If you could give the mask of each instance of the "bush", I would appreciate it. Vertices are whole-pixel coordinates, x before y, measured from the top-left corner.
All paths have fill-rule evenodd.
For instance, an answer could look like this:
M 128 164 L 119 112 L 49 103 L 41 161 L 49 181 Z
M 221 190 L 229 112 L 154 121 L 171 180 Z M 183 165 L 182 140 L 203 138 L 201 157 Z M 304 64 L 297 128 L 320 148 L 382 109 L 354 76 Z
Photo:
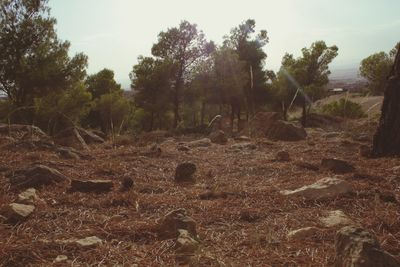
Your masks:
M 332 116 L 335 116 L 354 119 L 365 117 L 366 115 L 363 111 L 361 105 L 359 104 L 343 98 L 338 101 L 335 101 L 331 103 L 325 105 L 321 107 L 322 113 Z

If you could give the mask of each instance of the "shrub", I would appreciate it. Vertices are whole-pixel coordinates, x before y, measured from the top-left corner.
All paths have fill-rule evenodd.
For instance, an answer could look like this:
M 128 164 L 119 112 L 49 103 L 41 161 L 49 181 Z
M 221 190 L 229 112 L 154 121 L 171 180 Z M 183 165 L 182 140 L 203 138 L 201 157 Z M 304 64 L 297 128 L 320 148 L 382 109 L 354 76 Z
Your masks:
M 359 118 L 364 117 L 366 116 L 362 109 L 361 105 L 359 104 L 343 98 L 338 101 L 335 101 L 331 103 L 327 104 L 326 104 L 321 108 L 322 112 L 323 113 L 328 115 L 355 119 Z

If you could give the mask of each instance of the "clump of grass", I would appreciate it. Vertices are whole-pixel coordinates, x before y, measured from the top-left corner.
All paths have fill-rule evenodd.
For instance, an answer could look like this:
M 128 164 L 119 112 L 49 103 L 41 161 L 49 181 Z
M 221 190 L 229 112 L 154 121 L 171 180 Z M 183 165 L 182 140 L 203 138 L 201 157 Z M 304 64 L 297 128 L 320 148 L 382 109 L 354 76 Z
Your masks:
M 362 109 L 361 105 L 359 104 L 343 98 L 341 99 L 325 105 L 321 108 L 322 113 L 332 116 L 355 119 L 361 118 L 366 116 L 366 115 Z

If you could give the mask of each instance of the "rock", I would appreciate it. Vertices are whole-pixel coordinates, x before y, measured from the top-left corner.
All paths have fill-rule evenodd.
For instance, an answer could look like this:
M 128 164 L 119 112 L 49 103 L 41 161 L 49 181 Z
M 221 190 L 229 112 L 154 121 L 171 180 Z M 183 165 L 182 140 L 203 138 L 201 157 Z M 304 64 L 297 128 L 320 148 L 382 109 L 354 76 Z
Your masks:
M 120 191 L 127 191 L 131 189 L 133 187 L 134 183 L 133 179 L 129 177 L 124 177 L 122 180 L 121 184 L 121 188 Z
M 199 147 L 206 147 L 211 146 L 212 143 L 210 139 L 208 138 L 204 138 L 202 139 L 201 139 L 189 142 L 188 144 L 187 142 L 188 147 L 192 148 Z
M 278 161 L 286 162 L 284 161 L 290 161 L 290 156 L 288 152 L 286 151 L 279 151 L 276 155 L 275 159 Z
M 65 255 L 59 255 L 54 259 L 53 263 L 58 263 L 63 262 L 68 260 L 68 257 Z
M 16 171 L 9 179 L 12 187 L 19 188 L 27 188 L 31 187 L 36 188 L 40 186 L 52 184 L 56 183 L 60 183 L 70 180 L 58 171 L 52 168 L 48 167 L 44 165 L 36 165 L 31 167 L 30 167 Z
M 162 150 L 160 146 L 156 144 L 152 144 L 144 151 L 140 153 L 142 156 L 151 157 L 160 157 L 162 153 Z
M 191 183 L 195 182 L 195 177 L 193 176 L 197 169 L 196 165 L 193 163 L 189 162 L 185 162 L 178 165 L 175 172 L 175 181 L 178 183 Z
M 283 195 L 290 196 L 300 196 L 309 199 L 315 200 L 317 199 L 334 198 L 352 191 L 351 185 L 346 181 L 335 178 L 331 178 L 327 177 L 320 180 L 313 184 L 302 187 L 292 191 L 288 190 L 285 190 L 281 192 Z
M 112 190 L 113 186 L 113 182 L 110 180 L 87 180 L 85 181 L 73 179 L 71 182 L 70 190 L 73 192 L 94 192 L 96 193 L 109 192 Z
M 178 229 L 179 236 L 178 236 L 175 247 L 177 253 L 181 254 L 190 255 L 194 255 L 199 246 L 199 242 L 194 239 L 187 230 L 182 229 Z
M 178 145 L 177 150 L 180 151 L 186 152 L 190 151 L 190 148 L 188 146 L 184 145 Z
M 313 236 L 321 230 L 315 227 L 306 227 L 300 229 L 294 230 L 288 233 L 287 237 L 289 238 L 287 239 L 295 239 L 300 240 L 308 238 Z
M 382 249 L 378 241 L 372 234 L 361 228 L 353 226 L 345 226 L 336 233 L 335 240 L 335 261 L 334 266 L 337 267 L 400 267 L 400 262 L 397 260 L 390 254 Z
M 252 139 L 246 136 L 242 135 L 243 136 L 235 137 L 234 140 L 237 141 L 242 142 L 242 141 L 246 142 L 250 142 L 251 140 Z
M 234 144 L 230 147 L 233 149 L 238 150 L 253 150 L 257 148 L 256 144 L 249 142 L 243 142 L 245 143 L 240 143 Z
M 0 124 L 0 135 L 6 135 L 12 138 L 17 139 L 28 139 L 33 141 L 36 140 L 50 139 L 41 129 L 37 127 L 32 125 L 8 124 Z
M 102 240 L 99 238 L 95 236 L 90 236 L 92 237 L 87 237 L 83 239 L 76 240 L 75 243 L 82 247 L 92 247 L 97 246 L 102 244 Z
M 76 149 L 64 147 L 61 147 L 57 150 L 61 157 L 67 159 L 76 159 L 76 160 L 80 159 L 80 158 L 79 154 L 74 150 Z
M 321 162 L 321 166 L 322 168 L 330 171 L 336 174 L 343 174 L 351 172 L 355 170 L 355 168 L 349 163 L 343 160 L 338 159 L 334 158 L 323 158 Z
M 266 137 L 273 140 L 288 141 L 298 141 L 306 139 L 307 135 L 307 134 L 303 127 L 299 126 L 295 126 L 294 124 L 287 122 L 278 120 L 270 127 L 266 133 Z
M 223 145 L 227 143 L 228 141 L 228 140 L 225 134 L 222 130 L 217 130 L 219 131 L 215 131 L 210 134 L 209 137 L 212 143 L 220 144 Z
M 331 227 L 340 226 L 351 225 L 355 223 L 342 211 L 340 210 L 333 210 L 335 211 L 330 211 L 328 212 L 326 217 L 320 218 L 321 223 L 326 227 L 330 228 Z
M 7 222 L 12 223 L 17 223 L 22 221 L 26 219 L 34 212 L 35 208 L 35 206 L 15 203 L 11 203 L 2 209 L 2 214 L 6 219 L 7 217 Z
M 35 201 L 39 199 L 39 198 L 36 193 L 36 191 L 34 188 L 30 188 L 26 190 L 18 195 L 18 202 L 26 204 L 30 204 L 35 202 Z
M 327 139 L 339 137 L 341 134 L 338 132 L 329 132 L 324 134 L 323 133 L 322 137 Z
M 192 237 L 197 237 L 196 222 L 192 218 L 188 216 L 185 209 L 178 209 L 166 214 L 159 224 L 158 227 L 159 236 L 166 239 L 171 238 L 177 238 L 179 235 L 179 229 L 187 230 Z
M 86 142 L 81 135 L 79 130 L 78 129 L 73 127 L 74 128 L 68 128 L 58 133 L 54 136 L 54 141 L 59 145 L 68 147 L 72 147 L 76 149 L 81 150 L 79 149 L 89 150 L 89 148 Z
M 93 132 L 79 127 L 76 128 L 76 129 L 87 144 L 102 143 L 106 142 L 105 141 L 104 139 Z

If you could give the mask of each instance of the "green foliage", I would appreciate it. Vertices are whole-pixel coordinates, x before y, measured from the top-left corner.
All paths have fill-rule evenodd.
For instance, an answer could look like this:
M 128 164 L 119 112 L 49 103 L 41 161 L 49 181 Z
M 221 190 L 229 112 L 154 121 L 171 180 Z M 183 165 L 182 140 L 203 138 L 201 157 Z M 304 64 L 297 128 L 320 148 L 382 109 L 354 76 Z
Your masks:
M 85 82 L 86 85 L 88 90 L 92 95 L 94 99 L 98 99 L 99 98 L 103 95 L 121 91 L 121 85 L 116 82 L 114 78 L 114 72 L 108 69 L 104 69 L 93 75 L 88 76 Z
M 360 74 L 369 81 L 368 87 L 371 93 L 375 95 L 381 95 L 384 93 L 385 87 L 386 82 L 389 75 L 392 67 L 394 63 L 394 59 L 400 43 L 399 43 L 388 53 L 382 52 L 376 53 L 362 60 L 360 66 Z
M 131 112 L 131 105 L 127 99 L 119 92 L 115 92 L 110 94 L 104 94 L 97 100 L 95 102 L 94 110 L 100 115 L 101 121 L 101 125 L 102 131 L 106 133 L 110 132 L 114 134 L 119 133 L 122 129 L 124 125 L 127 121 Z
M 24 0 L 5 0 L 0 2 L 0 90 L 5 92 L 14 105 L 19 107 L 33 105 L 34 99 L 39 97 L 44 97 L 48 94 L 58 93 L 71 87 L 76 83 L 82 80 L 86 74 L 85 69 L 87 65 L 87 58 L 84 54 L 79 54 L 72 58 L 68 56 L 69 43 L 60 41 L 58 38 L 54 28 L 56 20 L 50 16 L 47 0 L 28 1 Z
M 366 115 L 363 111 L 361 105 L 359 104 L 343 98 L 342 97 L 339 101 L 335 101 L 330 103 L 323 106 L 322 105 L 321 111 L 326 114 L 331 116 L 335 116 L 354 119 L 365 117 Z
M 76 84 L 76 85 L 62 92 L 53 92 L 39 98 L 34 98 L 34 117 L 33 122 L 40 127 L 48 131 L 49 133 L 54 134 L 63 129 L 77 124 L 80 122 L 80 118 L 86 114 L 91 107 L 91 94 L 86 89 L 83 84 Z

